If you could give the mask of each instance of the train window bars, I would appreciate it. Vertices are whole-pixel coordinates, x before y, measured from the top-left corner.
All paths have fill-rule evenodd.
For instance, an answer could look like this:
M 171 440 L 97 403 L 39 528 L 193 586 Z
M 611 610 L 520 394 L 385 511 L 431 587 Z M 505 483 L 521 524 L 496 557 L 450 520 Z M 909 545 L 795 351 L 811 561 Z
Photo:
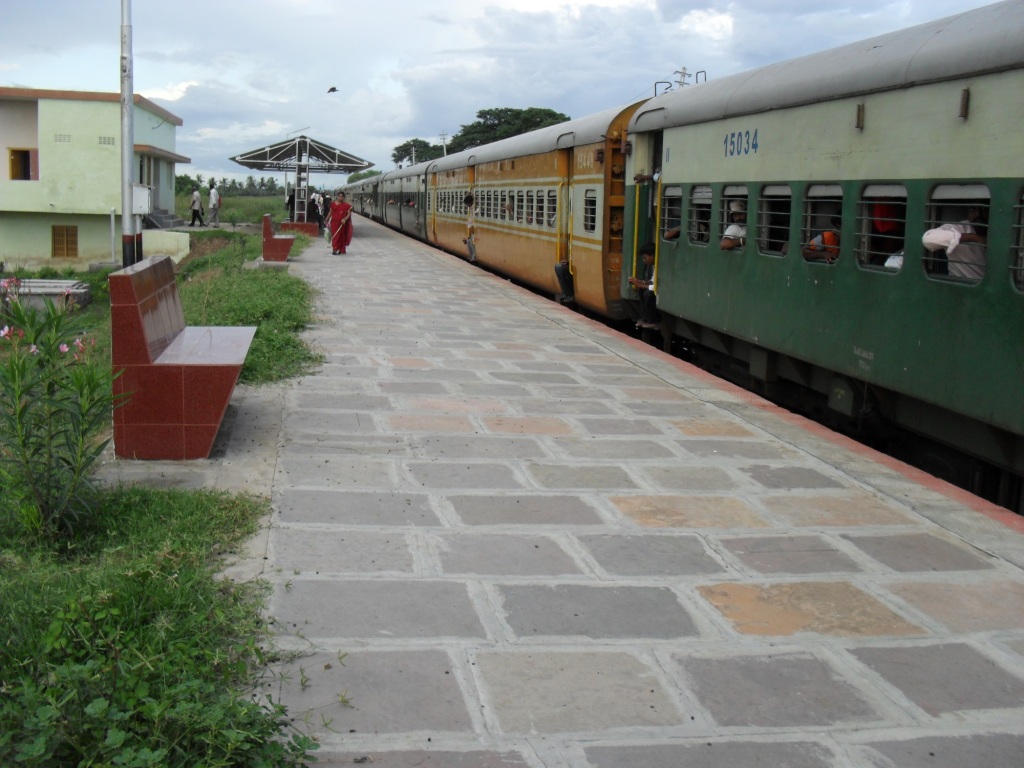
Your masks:
M 529 189 L 526 193 L 526 197 L 525 220 L 527 224 L 533 224 L 534 220 L 535 205 L 534 198 L 534 191 Z
M 695 185 L 691 189 L 687 214 L 687 225 L 688 239 L 690 243 L 707 245 L 710 240 L 712 202 L 713 198 L 712 189 L 709 185 Z
M 1013 235 L 1011 243 L 1011 252 L 1013 256 L 1011 263 L 1011 272 L 1013 283 L 1018 291 L 1024 292 L 1024 195 L 1015 207 L 1015 217 L 1013 227 Z
M 660 236 L 665 239 L 666 234 L 679 229 L 682 222 L 682 186 L 672 185 L 663 187 L 660 209 L 661 213 Z
M 543 226 L 545 220 L 544 205 L 544 190 L 537 190 L 536 195 L 535 221 L 538 226 Z
M 521 190 L 517 190 L 515 198 L 515 221 L 518 223 L 522 223 L 524 219 L 524 192 Z
M 931 277 L 965 283 L 978 283 L 985 275 L 990 195 L 987 186 L 979 184 L 953 185 L 936 186 L 930 197 L 925 225 L 927 230 L 923 236 L 922 259 L 926 271 Z
M 547 223 L 548 227 L 553 229 L 556 228 L 557 222 L 557 213 L 558 193 L 554 190 L 548 190 L 546 210 L 547 212 Z
M 500 200 L 499 217 L 502 221 L 506 220 L 509 208 L 508 193 L 505 191 L 500 191 Z
M 761 190 L 757 208 L 756 233 L 758 249 L 763 254 L 779 257 L 786 256 L 790 241 L 790 224 L 792 208 L 792 192 L 789 185 L 765 185 Z
M 856 256 L 859 266 L 870 269 L 883 269 L 887 271 L 899 271 L 903 263 L 907 202 L 906 188 L 899 184 L 874 184 L 865 186 L 862 192 L 856 220 Z
M 584 195 L 583 228 L 585 232 L 595 232 L 597 227 L 597 194 L 595 189 L 586 189 Z
M 801 224 L 800 248 L 809 251 L 811 246 L 815 246 L 812 257 L 805 255 L 805 259 L 815 263 L 834 264 L 838 259 L 840 245 L 837 233 L 841 226 L 842 205 L 843 199 L 841 187 L 837 184 L 817 184 L 808 186 L 805 198 Z M 829 233 L 834 233 L 834 241 L 826 241 Z

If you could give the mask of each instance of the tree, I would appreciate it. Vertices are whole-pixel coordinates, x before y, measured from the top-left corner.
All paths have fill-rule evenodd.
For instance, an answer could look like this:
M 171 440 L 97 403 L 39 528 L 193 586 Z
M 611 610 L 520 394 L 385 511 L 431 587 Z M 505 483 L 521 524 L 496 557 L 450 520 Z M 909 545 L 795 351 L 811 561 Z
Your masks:
M 476 122 L 462 126 L 460 131 L 454 135 L 448 145 L 448 151 L 455 152 L 472 148 L 570 120 L 570 116 L 545 108 L 529 108 L 525 109 L 503 108 L 478 110 Z
M 378 170 L 366 170 L 354 173 L 348 176 L 346 183 L 352 183 L 358 181 L 378 175 L 381 175 L 382 172 Z
M 416 163 L 438 158 L 444 154 L 444 148 L 440 145 L 433 145 L 424 140 L 416 138 L 408 141 L 394 148 L 391 158 L 396 165 L 402 165 Z

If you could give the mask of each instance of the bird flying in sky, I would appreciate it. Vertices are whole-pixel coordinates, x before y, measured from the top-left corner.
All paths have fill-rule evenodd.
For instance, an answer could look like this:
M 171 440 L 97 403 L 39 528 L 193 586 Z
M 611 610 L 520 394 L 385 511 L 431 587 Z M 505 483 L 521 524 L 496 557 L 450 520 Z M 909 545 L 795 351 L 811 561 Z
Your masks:
M 337 88 L 332 86 L 332 87 L 329 88 L 327 92 L 330 93 L 336 92 L 337 90 Z

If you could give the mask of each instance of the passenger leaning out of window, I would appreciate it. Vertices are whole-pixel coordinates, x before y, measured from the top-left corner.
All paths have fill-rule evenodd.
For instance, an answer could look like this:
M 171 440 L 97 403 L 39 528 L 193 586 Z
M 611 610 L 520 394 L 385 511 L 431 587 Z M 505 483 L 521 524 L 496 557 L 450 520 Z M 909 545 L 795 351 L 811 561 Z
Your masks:
M 730 223 L 723 234 L 720 246 L 722 250 L 733 250 L 744 246 L 747 232 L 746 219 L 746 203 L 741 200 L 733 200 L 729 203 Z

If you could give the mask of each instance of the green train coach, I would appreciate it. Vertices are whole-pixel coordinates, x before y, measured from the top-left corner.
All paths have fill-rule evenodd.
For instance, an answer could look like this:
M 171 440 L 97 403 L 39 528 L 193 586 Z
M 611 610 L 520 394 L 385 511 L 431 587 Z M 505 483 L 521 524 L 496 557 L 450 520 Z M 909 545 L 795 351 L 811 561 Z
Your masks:
M 630 121 L 627 179 L 648 179 L 628 186 L 626 197 L 627 254 L 649 241 L 656 242 L 656 296 L 666 348 L 676 339 L 692 345 L 701 364 L 837 426 L 885 443 L 904 459 L 1021 513 L 1024 463 L 1024 123 L 1024 2 L 1012 0 L 909 29 L 669 93 L 640 105 Z M 640 268 L 635 256 L 620 281 L 623 298 L 635 297 L 626 280 Z
M 908 461 L 992 501 L 1024 514 L 1024 76 L 1024 0 L 1009 0 L 952 17 L 687 88 L 360 181 L 346 187 L 357 212 L 538 290 L 566 297 L 555 270 L 571 272 L 575 307 L 615 320 L 637 316 L 639 301 L 628 280 L 641 270 L 638 253 L 648 241 L 656 245 L 655 294 L 661 325 L 643 333 L 669 351 L 683 349 L 693 362 Z

